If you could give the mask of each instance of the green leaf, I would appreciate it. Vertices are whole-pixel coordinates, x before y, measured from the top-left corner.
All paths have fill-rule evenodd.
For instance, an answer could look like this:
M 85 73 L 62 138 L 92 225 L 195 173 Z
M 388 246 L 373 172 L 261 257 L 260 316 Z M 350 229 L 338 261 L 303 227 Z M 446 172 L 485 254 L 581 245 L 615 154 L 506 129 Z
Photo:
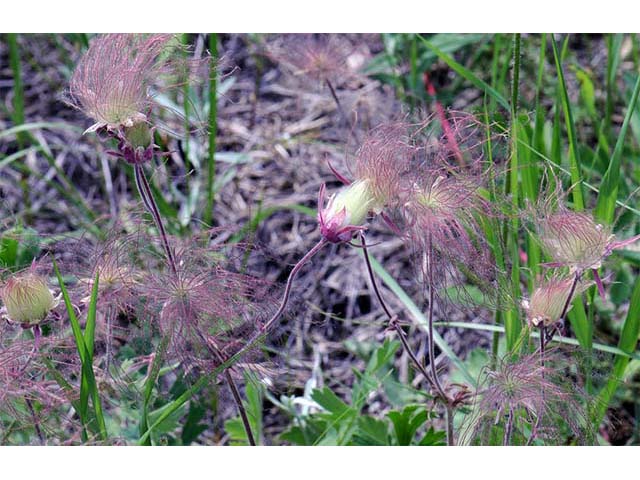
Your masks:
M 342 416 L 348 413 L 351 409 L 351 407 L 345 403 L 338 397 L 335 394 L 332 390 L 327 387 L 314 390 L 311 396 L 313 400 L 330 413 L 336 416 Z
M 442 431 L 436 431 L 431 427 L 430 427 L 418 445 L 423 446 L 442 446 L 446 445 L 446 432 Z
M 91 396 L 93 403 L 95 417 L 98 423 L 99 432 L 103 440 L 107 440 L 107 432 L 92 364 L 90 362 L 90 356 L 85 343 L 83 334 L 76 316 L 75 311 L 62 277 L 58 268 L 57 262 L 53 258 L 53 265 L 63 297 L 65 305 L 71 324 L 73 334 L 82 365 L 81 376 L 81 391 L 80 412 L 78 412 L 84 427 L 86 428 L 88 423 L 88 406 L 86 401 L 84 400 L 85 396 Z M 89 310 L 96 308 L 97 301 L 98 283 L 96 280 L 93 286 Z
M 423 406 L 411 405 L 406 407 L 401 411 L 391 411 L 387 413 L 387 417 L 391 420 L 394 427 L 394 431 L 397 445 L 404 446 L 411 445 L 416 432 L 424 424 L 428 418 L 427 412 Z
M 580 211 L 584 209 L 584 201 L 582 191 L 582 180 L 580 159 L 577 141 L 577 136 L 570 102 L 563 71 L 560 57 L 555 39 L 551 34 L 551 40 L 559 85 L 558 86 L 560 93 L 569 143 L 569 155 L 571 180 L 574 185 L 572 192 L 572 197 L 575 210 Z
M 367 415 L 365 416 L 358 417 L 357 422 L 357 431 L 354 435 L 354 443 L 358 445 L 367 446 L 390 446 L 388 429 L 389 430 L 387 423 L 383 421 Z
M 636 103 L 640 89 L 640 76 L 638 76 L 627 110 L 624 120 L 619 133 L 611 160 L 601 183 L 600 190 L 597 200 L 595 215 L 597 219 L 607 224 L 611 224 L 613 220 L 615 207 L 617 200 L 621 166 L 622 154 L 625 139 L 629 124 L 634 112 Z
M 494 99 L 502 106 L 509 111 L 510 107 L 509 102 L 496 90 L 463 66 L 457 62 L 450 56 L 431 42 L 420 36 L 419 37 L 423 43 L 451 68 L 457 73 Z
M 626 317 L 618 344 L 618 348 L 622 351 L 630 355 L 635 352 L 640 332 L 640 276 L 635 283 L 630 303 L 629 310 Z M 599 426 L 614 395 L 629 363 L 629 357 L 619 356 L 615 360 L 612 373 L 609 377 L 607 383 L 598 396 L 596 420 L 595 424 Z
M 148 430 L 149 420 L 149 412 L 150 402 L 153 390 L 161 369 L 170 339 L 170 335 L 164 335 L 157 348 L 146 378 L 144 386 L 144 392 L 142 414 L 140 425 L 140 435 L 142 435 Z M 151 439 L 149 435 L 144 444 L 147 445 L 151 445 Z

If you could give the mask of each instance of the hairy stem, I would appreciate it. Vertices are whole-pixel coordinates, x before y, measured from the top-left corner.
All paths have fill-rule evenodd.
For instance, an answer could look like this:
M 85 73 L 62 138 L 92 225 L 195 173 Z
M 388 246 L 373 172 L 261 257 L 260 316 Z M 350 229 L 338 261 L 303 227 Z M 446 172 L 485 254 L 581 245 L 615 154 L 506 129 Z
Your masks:
M 435 346 L 434 337 L 433 314 L 434 300 L 435 296 L 434 292 L 433 265 L 433 249 L 431 237 L 429 237 L 427 252 L 427 272 L 429 296 L 428 309 L 428 351 L 430 367 L 435 386 L 438 392 L 443 399 L 448 398 L 439 379 L 435 359 Z
M 326 245 L 327 241 L 325 238 L 321 238 L 321 240 L 310 250 L 304 256 L 293 268 L 290 273 L 286 284 L 281 303 L 279 308 L 269 321 L 264 324 L 261 329 L 264 332 L 268 331 L 273 324 L 277 321 L 285 310 L 289 300 L 294 279 L 302 267 L 319 251 Z
M 539 344 L 541 371 L 541 375 L 544 379 L 545 356 L 546 340 L 546 328 L 543 324 L 540 327 L 540 337 Z M 536 420 L 530 436 L 527 442 L 527 446 L 532 445 L 537 435 L 538 430 L 542 421 L 542 411 L 538 411 Z M 541 388 L 542 402 L 543 406 L 545 403 L 544 394 L 544 383 Z
M 372 266 L 364 234 L 361 231 L 360 235 L 361 245 L 369 278 L 370 278 L 374 292 L 380 304 L 388 318 L 390 326 L 394 328 L 402 344 L 403 348 L 410 358 L 416 368 L 433 387 L 433 382 L 428 372 L 418 359 L 408 343 L 406 336 L 401 326 L 397 320 L 397 316 L 392 313 L 384 300 L 378 287 Z
M 429 234 L 427 249 L 427 272 L 429 296 L 428 311 L 428 353 L 433 382 L 440 396 L 446 403 L 447 429 L 447 442 L 450 446 L 455 445 L 453 426 L 453 413 L 450 399 L 445 392 L 439 379 L 435 359 L 435 350 L 433 318 L 434 298 L 435 300 L 434 289 L 433 266 L 433 254 L 434 256 L 431 234 Z
M 581 273 L 580 271 L 576 271 L 569 293 L 566 300 L 561 314 L 557 323 L 561 327 L 559 327 L 561 335 L 565 336 L 567 331 L 566 320 L 566 316 L 572 303 L 573 299 Z M 551 341 L 553 337 L 553 333 L 549 334 L 551 335 L 546 336 L 545 346 Z
M 371 263 L 364 233 L 360 233 L 361 246 L 364 256 L 368 274 L 372 283 L 373 290 L 385 313 L 388 316 L 390 325 L 394 328 L 398 335 L 404 350 L 409 356 L 417 370 L 423 375 L 432 388 L 437 391 L 440 398 L 445 404 L 446 411 L 447 441 L 448 445 L 454 445 L 453 418 L 453 410 L 451 402 L 438 382 L 433 370 L 431 376 L 412 350 L 400 325 L 397 320 L 397 316 L 392 314 L 382 296 L 377 284 Z M 433 347 L 432 342 L 429 348 L 431 353 Z M 432 329 L 428 337 L 432 339 Z M 431 317 L 431 327 L 433 327 L 432 316 Z
M 228 368 L 227 368 L 224 373 L 226 379 L 231 391 L 240 414 L 241 418 L 247 437 L 248 441 L 251 446 L 256 446 L 256 443 L 246 411 L 237 387 Z
M 345 111 L 344 110 L 333 86 L 331 81 L 327 78 L 325 78 L 325 83 L 328 87 L 330 91 L 332 97 L 344 122 L 349 126 L 349 121 Z
M 159 232 L 168 263 L 173 273 L 177 275 L 177 268 L 173 253 L 170 247 L 168 239 L 159 210 L 154 198 L 143 168 L 139 163 L 134 166 L 136 185 L 145 206 L 151 215 Z
M 296 275 L 307 262 L 327 244 L 327 240 L 323 238 L 308 252 L 304 256 L 293 268 L 289 275 L 285 288 L 281 304 L 276 312 L 259 330 L 253 337 L 251 337 L 243 347 L 230 357 L 226 358 L 225 363 L 232 363 L 243 355 L 266 337 L 270 329 L 279 319 L 285 310 L 291 293 L 292 285 Z
M 38 436 L 41 445 L 46 445 L 46 439 L 41 429 L 34 409 L 33 404 L 30 399 L 25 399 L 25 402 L 31 414 L 34 423 L 34 427 Z
M 503 439 L 503 446 L 507 446 L 510 445 L 511 441 L 512 434 L 513 428 L 513 411 L 510 407 L 505 427 Z

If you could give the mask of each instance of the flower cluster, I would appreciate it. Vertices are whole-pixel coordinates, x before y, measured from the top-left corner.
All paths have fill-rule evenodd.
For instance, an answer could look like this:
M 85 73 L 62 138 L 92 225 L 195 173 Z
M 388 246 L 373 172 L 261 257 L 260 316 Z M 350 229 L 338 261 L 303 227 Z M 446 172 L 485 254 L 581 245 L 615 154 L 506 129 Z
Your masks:
M 549 268 L 564 268 L 569 274 L 565 276 L 555 273 L 547 280 L 540 283 L 533 292 L 530 300 L 523 302 L 529 323 L 534 326 L 548 327 L 564 320 L 573 299 L 588 287 L 590 283 L 581 281 L 585 272 L 591 271 L 600 295 L 605 298 L 604 286 L 598 271 L 604 260 L 616 250 L 640 240 L 640 234 L 624 240 L 616 240 L 612 227 L 597 222 L 591 213 L 570 211 L 563 204 L 563 195 L 559 190 L 550 195 L 543 196 L 534 214 L 537 237 L 544 251 L 552 261 L 542 264 Z
M 459 275 L 472 279 L 476 283 L 481 283 L 483 289 L 493 282 L 495 275 L 494 265 L 478 218 L 494 215 L 492 206 L 481 194 L 486 172 L 482 160 L 482 144 L 476 137 L 481 132 L 476 121 L 459 116 L 441 137 L 434 136 L 433 118 L 417 125 L 400 122 L 382 125 L 369 132 L 353 160 L 353 182 L 335 171 L 336 177 L 346 185 L 325 204 L 325 186 L 321 187 L 319 199 L 319 224 L 322 237 L 332 243 L 349 242 L 354 234 L 365 229 L 367 214 L 380 215 L 396 234 L 410 241 L 420 255 L 428 253 L 429 262 L 419 262 L 430 265 L 431 274 L 424 277 L 430 283 L 444 283 Z M 454 164 L 453 144 L 458 155 L 464 155 L 465 165 Z

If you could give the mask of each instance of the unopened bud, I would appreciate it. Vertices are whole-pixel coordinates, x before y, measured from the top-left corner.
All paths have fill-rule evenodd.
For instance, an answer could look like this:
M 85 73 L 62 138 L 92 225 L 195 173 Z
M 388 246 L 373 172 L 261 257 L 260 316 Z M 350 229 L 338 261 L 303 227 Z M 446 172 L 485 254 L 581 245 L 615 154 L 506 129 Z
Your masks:
M 348 241 L 351 237 L 354 231 L 360 230 L 365 221 L 368 212 L 380 210 L 366 180 L 355 182 L 348 186 L 343 188 L 340 192 L 331 196 L 325 208 L 321 207 L 320 220 L 321 233 L 328 241 L 335 242 Z
M 38 324 L 45 319 L 49 312 L 59 304 L 48 287 L 45 278 L 33 272 L 24 273 L 16 275 L 8 279 L 5 284 L 0 290 L 0 297 L 6 309 L 9 319 L 14 322 L 19 323 L 25 326 L 33 326 Z

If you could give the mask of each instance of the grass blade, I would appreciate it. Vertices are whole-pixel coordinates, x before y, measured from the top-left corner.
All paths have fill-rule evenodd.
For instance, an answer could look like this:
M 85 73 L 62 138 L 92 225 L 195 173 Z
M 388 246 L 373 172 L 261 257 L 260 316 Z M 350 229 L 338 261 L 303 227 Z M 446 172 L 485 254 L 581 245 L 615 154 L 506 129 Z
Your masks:
M 150 367 L 144 386 L 144 391 L 142 417 L 140 427 L 140 435 L 143 436 L 149 429 L 148 425 L 149 417 L 149 409 L 152 392 L 160 372 L 164 358 L 170 339 L 169 335 L 165 335 L 158 346 L 152 363 Z M 151 440 L 149 436 L 144 440 L 144 445 L 151 445 Z
M 631 356 L 637 359 L 636 347 L 640 333 L 640 278 L 638 278 L 635 283 L 627 316 L 623 325 L 621 335 L 618 344 L 618 349 L 630 356 L 618 356 L 615 360 L 612 372 L 608 379 L 607 383 L 598 396 L 596 419 L 595 423 L 598 427 L 603 419 L 607 408 L 613 397 L 620 383 Z
M 608 224 L 612 223 L 614 216 L 615 205 L 617 200 L 618 187 L 620 175 L 622 152 L 627 131 L 634 112 L 640 88 L 640 76 L 638 76 L 634 88 L 620 132 L 608 167 L 601 184 L 596 206 L 595 213 L 596 218 L 601 221 Z
M 552 48 L 557 72 L 566 128 L 569 142 L 569 156 L 571 180 L 574 186 L 572 193 L 572 197 L 575 210 L 580 211 L 584 209 L 584 200 L 582 190 L 582 183 L 581 168 L 574 120 L 567 90 L 559 52 L 554 36 L 551 35 Z
M 216 33 L 210 33 L 209 38 L 209 47 L 211 58 L 211 62 L 209 76 L 209 135 L 208 154 L 207 177 L 207 204 L 206 206 L 204 220 L 209 226 L 213 225 L 214 192 L 215 176 L 215 169 L 216 165 L 215 160 L 217 125 L 217 79 L 216 62 L 218 54 L 218 39 Z
M 492 98 L 496 100 L 501 106 L 508 110 L 510 109 L 509 102 L 496 90 L 463 66 L 457 62 L 450 56 L 441 50 L 421 36 L 419 36 L 422 42 L 454 71 L 470 82 L 475 86 L 486 93 Z
M 88 402 L 83 404 L 84 395 L 91 396 L 93 404 L 95 417 L 98 424 L 98 428 L 100 436 L 104 441 L 108 437 L 103 413 L 93 369 L 93 365 L 89 362 L 90 357 L 84 337 L 72 303 L 57 264 L 54 258 L 53 264 L 70 322 L 82 366 L 81 377 L 81 398 L 79 415 L 84 426 L 86 427 L 88 422 Z M 97 280 L 92 290 L 92 294 L 90 302 L 89 311 L 96 309 L 97 301 Z

